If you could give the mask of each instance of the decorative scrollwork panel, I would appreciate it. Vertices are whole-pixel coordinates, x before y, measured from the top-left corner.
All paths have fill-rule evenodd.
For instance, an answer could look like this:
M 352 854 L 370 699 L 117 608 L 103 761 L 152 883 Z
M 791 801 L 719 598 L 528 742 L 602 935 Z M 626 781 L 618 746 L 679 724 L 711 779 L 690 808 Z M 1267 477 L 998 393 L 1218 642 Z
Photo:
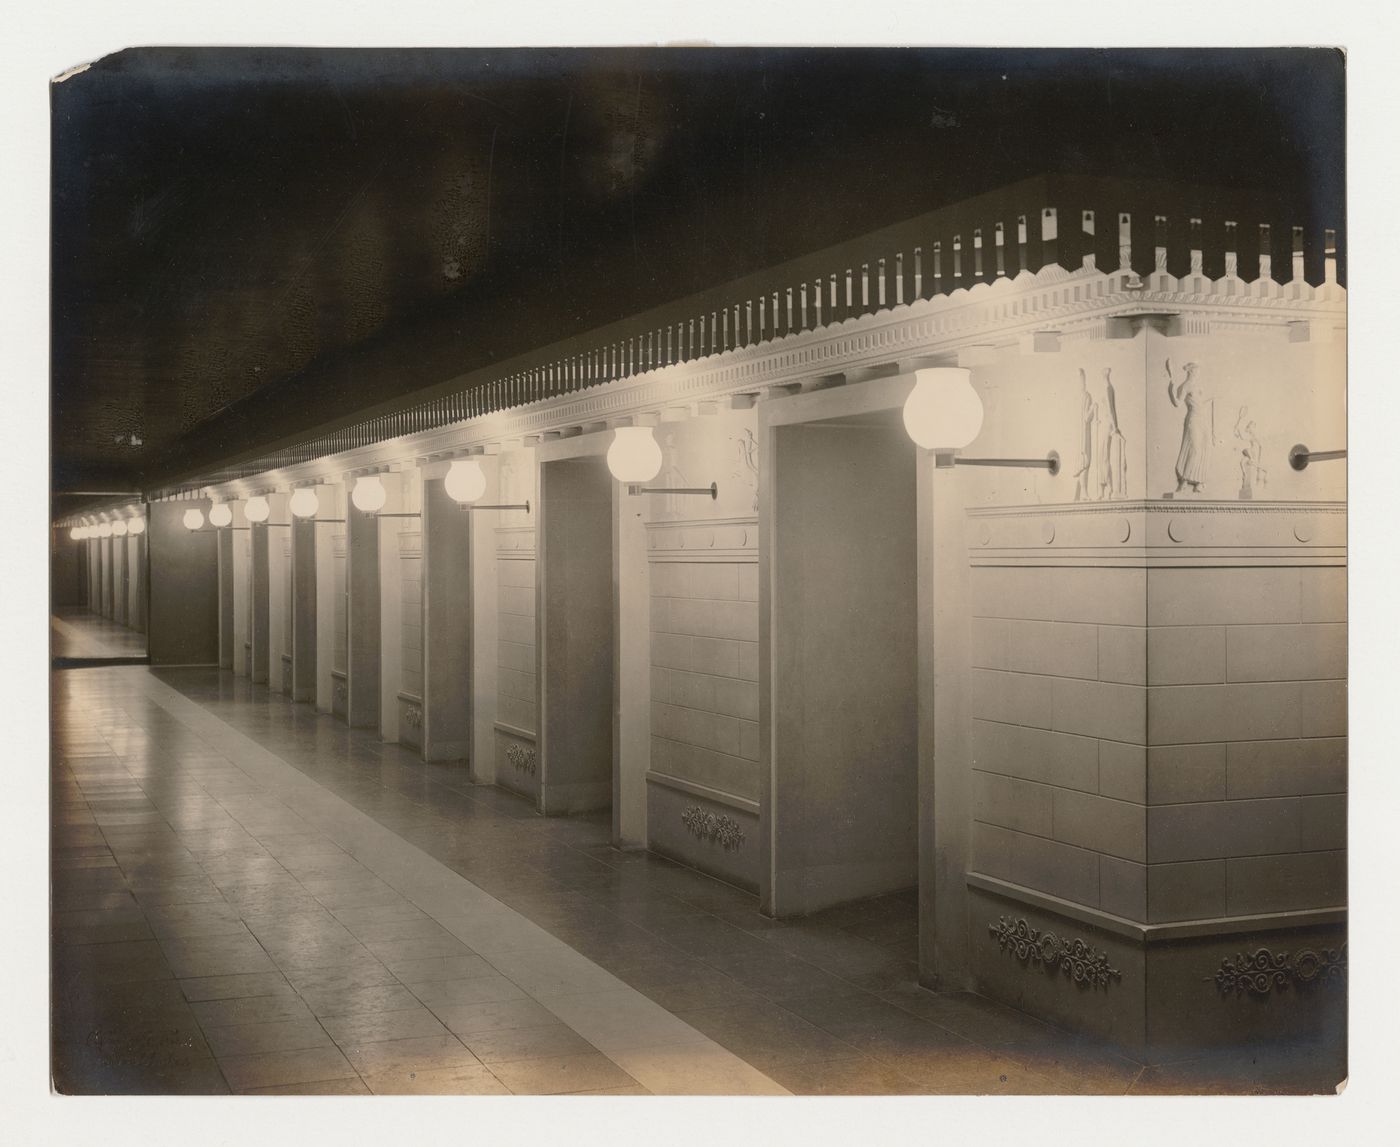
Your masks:
M 684 811 L 681 818 L 684 825 L 693 835 L 702 840 L 712 840 L 727 851 L 737 850 L 745 840 L 745 835 L 737 821 L 729 816 L 708 811 L 696 806 L 689 806 Z
M 1265 947 L 1224 959 L 1212 978 L 1222 994 L 1267 996 L 1274 992 L 1284 992 L 1291 988 L 1308 989 L 1320 984 L 1337 985 L 1346 979 L 1348 971 L 1347 945 L 1343 943 L 1338 949 L 1325 948 L 1275 952 Z
M 518 744 L 509 744 L 505 751 L 507 759 L 515 770 L 531 775 L 535 775 L 537 767 L 535 750 Z
M 1024 918 L 1012 919 L 1002 915 L 997 922 L 989 924 L 989 931 L 1003 951 L 1009 951 L 1024 963 L 1039 963 L 1048 970 L 1061 972 L 1079 984 L 1106 988 L 1113 979 L 1121 979 L 1121 971 L 1112 967 L 1106 954 L 1097 951 L 1080 938 L 1067 938 L 1032 927 Z

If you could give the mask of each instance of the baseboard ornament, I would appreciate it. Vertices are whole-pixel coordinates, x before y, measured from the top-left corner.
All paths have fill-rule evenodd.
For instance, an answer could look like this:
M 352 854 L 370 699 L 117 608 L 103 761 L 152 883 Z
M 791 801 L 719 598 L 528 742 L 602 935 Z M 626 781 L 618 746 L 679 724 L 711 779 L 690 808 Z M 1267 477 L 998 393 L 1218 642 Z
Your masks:
M 1339 984 L 1347 979 L 1348 969 L 1347 945 L 1343 943 L 1338 949 L 1300 949 L 1295 952 L 1276 952 L 1264 947 L 1225 959 L 1212 977 L 1222 995 L 1250 993 L 1259 996 L 1286 991 L 1291 987 L 1307 989 L 1320 984 Z
M 684 825 L 694 836 L 703 840 L 712 840 L 728 851 L 738 849 L 746 837 L 736 820 L 726 815 L 713 813 L 696 806 L 688 806 L 684 811 L 681 818 Z
M 989 931 L 1003 951 L 1010 951 L 1024 963 L 1040 963 L 1048 970 L 1062 972 L 1079 984 L 1107 988 L 1112 979 L 1121 979 L 1121 971 L 1111 967 L 1106 954 L 1098 952 L 1080 938 L 1061 938 L 1054 933 L 1033 928 L 1024 918 L 1012 919 L 1002 915 L 997 922 L 989 924 Z
M 536 750 L 517 744 L 511 744 L 506 747 L 505 753 L 508 760 L 514 769 L 532 775 L 536 774 Z

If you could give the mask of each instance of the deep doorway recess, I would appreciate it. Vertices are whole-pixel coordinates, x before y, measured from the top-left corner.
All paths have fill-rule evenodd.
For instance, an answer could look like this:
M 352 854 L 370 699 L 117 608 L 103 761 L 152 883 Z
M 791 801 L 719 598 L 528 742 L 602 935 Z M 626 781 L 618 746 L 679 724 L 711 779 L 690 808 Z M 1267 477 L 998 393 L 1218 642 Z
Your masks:
M 773 541 L 771 550 L 772 666 L 771 910 L 778 916 L 806 915 L 837 905 L 916 887 L 918 880 L 917 457 L 896 410 L 777 427 L 775 436 Z
M 613 480 L 602 456 L 588 456 L 541 463 L 541 490 L 539 602 L 540 775 L 539 810 L 548 814 L 563 814 L 611 807 L 614 763 L 614 665 L 615 623 L 612 544 Z

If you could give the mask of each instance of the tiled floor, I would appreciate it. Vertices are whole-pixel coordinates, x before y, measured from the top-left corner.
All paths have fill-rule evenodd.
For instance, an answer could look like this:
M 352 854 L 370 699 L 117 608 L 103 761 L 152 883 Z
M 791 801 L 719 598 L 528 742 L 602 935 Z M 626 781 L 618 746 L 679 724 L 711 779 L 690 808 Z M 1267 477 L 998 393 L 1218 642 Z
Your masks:
M 1337 1069 L 1309 1048 L 1270 1058 L 1232 1056 L 1149 1068 L 974 995 L 929 993 L 915 984 L 913 904 L 897 895 L 786 924 L 762 918 L 752 896 L 652 855 L 611 849 L 606 817 L 539 818 L 525 801 L 496 788 L 471 785 L 460 769 L 431 765 L 223 671 L 114 668 L 54 675 L 53 873 L 54 1082 L 64 1092 L 586 1094 L 1292 1093 L 1328 1089 Z
M 87 660 L 100 660 L 140 658 L 147 656 L 147 639 L 145 634 L 104 618 L 85 609 L 59 609 L 50 619 L 50 636 L 51 656 L 56 659 Z

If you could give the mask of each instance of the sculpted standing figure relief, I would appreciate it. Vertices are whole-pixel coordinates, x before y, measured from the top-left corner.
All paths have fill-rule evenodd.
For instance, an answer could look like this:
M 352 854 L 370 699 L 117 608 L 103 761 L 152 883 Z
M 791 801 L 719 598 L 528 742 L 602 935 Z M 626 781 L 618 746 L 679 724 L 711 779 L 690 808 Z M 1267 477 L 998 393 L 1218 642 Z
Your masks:
M 1096 501 L 1126 498 L 1126 440 L 1120 429 L 1110 367 L 1103 370 L 1104 402 L 1097 401 L 1089 388 L 1085 369 L 1080 368 L 1081 396 L 1080 414 L 1082 430 L 1080 463 L 1076 473 L 1075 501 Z
M 1200 367 L 1195 362 L 1184 364 L 1184 378 L 1178 383 L 1174 377 L 1171 362 L 1169 358 L 1165 362 L 1169 398 L 1173 407 L 1184 406 L 1186 411 L 1182 431 L 1182 439 L 1175 467 L 1177 482 L 1175 493 L 1181 493 L 1188 485 L 1192 494 L 1202 494 L 1209 467 L 1211 448 L 1221 445 L 1215 431 L 1215 398 L 1207 393 L 1199 377 Z
M 1254 420 L 1249 417 L 1248 406 L 1241 406 L 1234 430 L 1234 436 L 1239 442 L 1241 482 L 1240 500 L 1249 500 L 1253 499 L 1255 483 L 1266 488 L 1268 472 L 1261 464 L 1262 447 Z
M 1111 378 L 1111 368 L 1104 368 L 1103 376 L 1107 407 L 1107 417 L 1104 421 L 1103 469 L 1101 477 L 1100 498 L 1122 499 L 1127 497 L 1127 476 L 1126 441 L 1120 427 L 1116 405 L 1116 395 Z
M 1087 376 L 1084 368 L 1079 368 L 1081 388 L 1081 453 L 1079 466 L 1075 473 L 1076 485 L 1074 498 L 1075 502 L 1091 500 L 1095 492 L 1094 459 L 1096 442 L 1098 438 L 1099 408 L 1088 388 Z

